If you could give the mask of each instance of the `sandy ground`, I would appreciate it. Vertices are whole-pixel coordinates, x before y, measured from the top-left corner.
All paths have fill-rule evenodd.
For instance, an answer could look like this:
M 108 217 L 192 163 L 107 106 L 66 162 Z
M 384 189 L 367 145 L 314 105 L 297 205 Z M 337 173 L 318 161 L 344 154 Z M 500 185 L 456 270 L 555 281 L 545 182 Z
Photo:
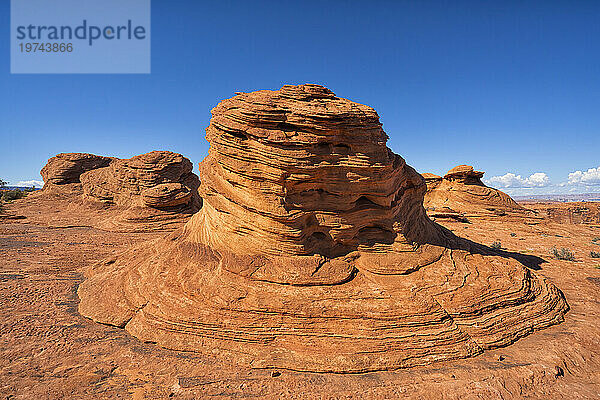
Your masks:
M 540 219 L 521 220 L 511 217 L 488 220 L 473 219 L 468 223 L 437 221 L 461 236 L 488 245 L 497 240 L 501 241 L 505 257 L 516 257 L 540 274 L 550 278 L 564 293 L 571 308 L 564 323 L 535 333 L 506 348 L 495 349 L 473 358 L 402 370 L 360 374 L 321 374 L 279 370 L 250 369 L 233 359 L 216 358 L 208 354 L 177 352 L 140 342 L 121 329 L 97 324 L 77 314 L 77 290 L 84 268 L 116 253 L 134 243 L 157 237 L 163 233 L 114 233 L 98 230 L 87 223 L 89 214 L 79 215 L 64 202 L 34 202 L 24 199 L 7 206 L 10 215 L 26 217 L 21 219 L 0 217 L 0 396 L 4 399 L 54 399 L 93 398 L 122 399 L 273 398 L 430 398 L 435 399 L 600 398 L 600 259 L 590 258 L 590 251 L 600 251 L 600 229 L 599 225 L 558 223 Z M 576 261 L 554 260 L 550 253 L 552 246 L 568 248 L 575 252 Z

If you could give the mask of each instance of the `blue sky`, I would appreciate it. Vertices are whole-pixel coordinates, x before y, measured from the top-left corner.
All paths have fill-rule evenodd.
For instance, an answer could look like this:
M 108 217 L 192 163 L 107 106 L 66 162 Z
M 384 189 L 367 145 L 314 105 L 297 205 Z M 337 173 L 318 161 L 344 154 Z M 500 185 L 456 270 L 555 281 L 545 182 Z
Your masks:
M 12 182 L 40 180 L 39 171 L 49 157 L 61 152 L 85 152 L 126 158 L 152 150 L 169 150 L 182 153 L 196 164 L 206 155 L 208 144 L 203 137 L 213 106 L 236 92 L 280 88 L 283 84 L 316 83 L 327 86 L 338 95 L 376 108 L 390 138 L 388 145 L 419 171 L 442 174 L 457 164 L 468 163 L 486 172 L 487 181 L 514 194 L 600 191 L 600 1 L 508 1 L 488 2 L 394 1 L 210 2 L 174 0 L 152 0 L 152 73 L 148 75 L 11 75 L 9 53 L 9 1 L 0 2 L 0 21 L 6 40 L 0 40 L 0 156 L 0 178 Z

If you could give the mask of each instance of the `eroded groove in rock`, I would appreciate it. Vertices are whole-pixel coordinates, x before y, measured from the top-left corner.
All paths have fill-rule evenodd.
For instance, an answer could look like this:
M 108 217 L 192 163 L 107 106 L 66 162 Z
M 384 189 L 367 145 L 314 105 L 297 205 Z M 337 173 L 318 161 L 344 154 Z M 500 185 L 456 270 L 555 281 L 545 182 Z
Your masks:
M 206 134 L 211 150 L 200 166 L 203 206 L 182 229 L 154 242 L 130 249 L 112 262 L 91 267 L 79 289 L 80 313 L 100 322 L 124 327 L 134 336 L 172 349 L 231 353 L 253 367 L 273 367 L 307 371 L 360 372 L 408 367 L 448 359 L 470 357 L 492 347 L 504 346 L 535 330 L 560 322 L 568 307 L 561 293 L 551 283 L 534 275 L 516 260 L 501 257 L 484 247 L 459 238 L 427 218 L 424 207 L 425 179 L 385 146 L 387 139 L 374 109 L 335 96 L 329 89 L 315 85 L 285 86 L 280 90 L 240 94 L 217 105 Z

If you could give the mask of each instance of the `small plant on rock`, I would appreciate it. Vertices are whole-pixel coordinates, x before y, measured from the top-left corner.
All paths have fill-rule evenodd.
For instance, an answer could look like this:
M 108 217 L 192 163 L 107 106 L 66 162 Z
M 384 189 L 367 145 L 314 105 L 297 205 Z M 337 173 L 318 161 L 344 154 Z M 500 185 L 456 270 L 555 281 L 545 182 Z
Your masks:
M 495 250 L 499 250 L 503 248 L 502 247 L 501 241 L 497 240 L 493 242 L 490 247 Z
M 553 248 L 551 252 L 554 257 L 559 260 L 574 261 L 575 261 L 575 257 L 573 252 L 570 250 L 566 248 L 561 248 L 559 251 L 557 248 Z
M 600 252 L 591 251 L 590 253 L 590 257 L 593 258 L 600 258 Z

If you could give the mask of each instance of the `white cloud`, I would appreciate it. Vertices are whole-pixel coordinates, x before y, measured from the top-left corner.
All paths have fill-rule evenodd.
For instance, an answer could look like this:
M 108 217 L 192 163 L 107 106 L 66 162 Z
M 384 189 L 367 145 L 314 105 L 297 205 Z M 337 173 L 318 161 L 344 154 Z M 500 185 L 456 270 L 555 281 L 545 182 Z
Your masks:
M 569 174 L 567 183 L 570 185 L 600 185 L 600 167 L 596 168 L 591 168 L 586 171 L 582 171 L 578 170 L 573 172 Z
M 536 187 L 544 187 L 549 185 L 550 183 L 549 179 L 546 173 L 540 172 L 538 172 L 533 174 L 526 180 L 531 186 Z
M 546 173 L 540 172 L 535 173 L 526 178 L 509 172 L 501 176 L 495 176 L 485 180 L 486 184 L 493 186 L 505 188 L 535 188 L 550 186 L 550 181 Z
M 495 176 L 483 180 L 487 185 L 498 188 L 513 196 L 531 195 L 585 193 L 600 192 L 600 166 L 596 168 L 591 168 L 586 171 L 577 170 L 570 173 L 567 180 L 557 183 L 552 183 L 546 173 L 541 172 L 537 172 L 527 177 L 510 172 L 499 176 Z
M 20 181 L 14 186 L 25 187 L 31 187 L 33 186 L 38 187 L 38 188 L 43 186 L 43 181 L 35 180 L 27 180 L 25 181 Z

